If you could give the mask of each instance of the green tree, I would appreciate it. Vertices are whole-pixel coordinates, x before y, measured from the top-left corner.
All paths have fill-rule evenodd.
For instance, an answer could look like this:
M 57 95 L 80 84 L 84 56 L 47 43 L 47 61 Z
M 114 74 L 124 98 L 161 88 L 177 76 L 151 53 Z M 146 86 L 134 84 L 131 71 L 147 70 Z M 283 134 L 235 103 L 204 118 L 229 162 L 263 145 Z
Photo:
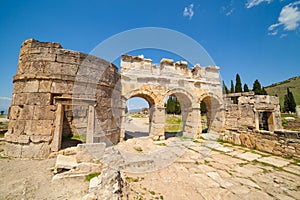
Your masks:
M 268 95 L 267 92 L 264 87 L 263 87 L 261 91 L 261 94 L 264 95 Z
M 235 91 L 236 93 L 243 92 L 242 89 L 242 85 L 241 80 L 239 74 L 236 74 L 236 80 Z
M 224 81 L 222 81 L 223 88 L 223 92 L 226 94 L 229 94 L 229 91 Z
M 259 81 L 258 82 L 257 78 L 253 84 L 253 91 L 255 95 L 261 95 L 262 91 L 261 85 Z
M 172 96 L 170 96 L 167 101 L 166 106 L 166 110 L 167 114 L 181 114 L 181 109 L 180 104 L 177 98 Z
M 206 105 L 204 101 L 203 100 L 200 104 L 201 115 L 202 114 L 208 113 L 207 112 L 207 110 Z
M 174 96 L 175 110 L 175 114 L 181 114 L 181 109 L 180 104 L 177 98 L 175 97 Z
M 284 106 L 283 111 L 286 112 L 295 112 L 296 105 L 294 97 L 292 93 L 289 89 L 288 87 L 287 89 L 287 93 L 284 97 Z
M 231 86 L 230 93 L 234 93 L 234 84 L 232 80 L 231 81 Z
M 249 89 L 247 84 L 245 83 L 243 87 L 244 87 L 244 92 L 249 92 Z

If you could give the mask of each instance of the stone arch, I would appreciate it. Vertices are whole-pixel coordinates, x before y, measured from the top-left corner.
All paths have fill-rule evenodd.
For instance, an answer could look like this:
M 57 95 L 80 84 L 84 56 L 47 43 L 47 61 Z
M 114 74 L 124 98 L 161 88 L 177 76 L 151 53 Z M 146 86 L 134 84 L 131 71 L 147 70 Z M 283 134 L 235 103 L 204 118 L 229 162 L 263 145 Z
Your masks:
M 163 123 L 165 119 L 164 116 L 165 112 L 164 107 L 160 106 L 161 102 L 157 99 L 158 95 L 154 92 L 150 90 L 144 89 L 136 89 L 131 91 L 124 95 L 123 94 L 122 103 L 122 108 L 123 112 L 122 116 L 121 133 L 121 138 L 119 139 L 123 140 L 125 137 L 125 130 L 126 116 L 125 111 L 126 105 L 126 101 L 131 98 L 135 97 L 139 97 L 144 99 L 148 102 L 149 106 L 149 134 L 151 137 L 158 136 L 163 136 Z
M 223 102 L 222 98 L 215 94 L 211 92 L 207 92 L 200 95 L 198 102 L 199 106 L 202 101 L 205 102 L 207 111 L 207 120 L 208 132 L 213 133 L 218 133 L 222 132 L 224 125 L 225 121 L 224 120 L 224 113 Z
M 175 88 L 168 90 L 164 96 L 164 102 L 166 101 L 169 96 L 175 96 L 179 101 L 181 108 L 182 121 L 183 131 L 183 136 L 193 138 L 197 135 L 199 127 L 199 122 L 198 124 L 200 113 L 200 105 L 197 104 L 197 101 L 195 101 L 196 98 L 190 93 L 186 90 L 181 88 Z

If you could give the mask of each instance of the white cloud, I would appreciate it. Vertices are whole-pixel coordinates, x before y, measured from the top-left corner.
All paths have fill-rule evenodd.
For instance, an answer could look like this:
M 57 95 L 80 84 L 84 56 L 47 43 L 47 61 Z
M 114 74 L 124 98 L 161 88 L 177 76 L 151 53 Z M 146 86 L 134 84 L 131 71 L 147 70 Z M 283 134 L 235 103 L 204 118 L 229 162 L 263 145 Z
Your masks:
M 0 100 L 9 101 L 13 100 L 12 99 L 8 97 L 1 97 L 0 95 Z
M 189 17 L 190 21 L 194 15 L 194 13 L 193 9 L 194 5 L 192 4 L 188 5 L 190 6 L 184 8 L 183 15 L 185 17 Z
M 234 0 L 231 0 L 229 4 L 226 5 L 221 7 L 221 13 L 226 14 L 224 15 L 229 16 L 235 11 L 234 4 Z
M 231 15 L 234 11 L 236 9 L 233 8 L 224 15 L 228 16 Z
M 285 31 L 292 31 L 298 28 L 300 21 L 300 12 L 298 6 L 300 3 L 300 1 L 295 1 L 297 2 L 291 3 L 283 7 L 281 11 L 278 19 L 278 23 L 273 24 L 268 27 L 268 30 L 272 32 L 270 33 L 268 34 L 270 35 L 276 35 L 278 32 L 279 27 L 282 26 Z M 284 36 L 285 38 L 286 34 L 283 34 Z M 273 33 L 277 32 L 276 33 L 276 34 Z
M 246 4 L 246 8 L 251 8 L 255 6 L 257 6 L 262 3 L 265 2 L 270 3 L 273 1 L 271 0 L 248 0 Z

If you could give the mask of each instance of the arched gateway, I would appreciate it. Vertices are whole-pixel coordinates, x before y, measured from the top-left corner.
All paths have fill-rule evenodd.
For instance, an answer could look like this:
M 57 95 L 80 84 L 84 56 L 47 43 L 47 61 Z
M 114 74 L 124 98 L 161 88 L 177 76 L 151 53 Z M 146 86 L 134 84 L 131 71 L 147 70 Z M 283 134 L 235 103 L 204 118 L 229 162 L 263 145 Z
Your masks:
M 5 134 L 5 143 L 4 155 L 16 157 L 44 158 L 68 145 L 70 137 L 79 136 L 82 142 L 115 144 L 124 139 L 125 133 L 125 116 L 126 102 L 129 98 L 136 97 L 144 98 L 149 103 L 149 122 L 150 136 L 157 139 L 164 139 L 165 109 L 164 104 L 169 96 L 176 96 L 181 106 L 183 136 L 191 138 L 197 137 L 202 131 L 202 121 L 209 132 L 220 133 L 221 139 L 238 144 L 242 144 L 248 147 L 253 147 L 274 153 L 278 153 L 278 144 L 282 144 L 282 148 L 286 149 L 286 142 L 282 140 L 279 98 L 265 95 L 256 95 L 252 92 L 223 95 L 220 82 L 219 68 L 215 66 L 201 67 L 197 65 L 189 70 L 185 61 L 175 62 L 169 59 L 162 59 L 159 66 L 152 64 L 151 60 L 138 57 L 122 55 L 120 75 L 116 66 L 100 58 L 71 50 L 63 49 L 59 43 L 47 42 L 40 42 L 31 38 L 23 42 L 20 52 L 17 72 L 13 79 L 14 85 L 13 95 L 8 117 L 9 121 L 8 130 Z M 279 133 L 278 138 L 279 142 L 273 143 L 276 138 L 272 141 L 272 148 L 265 148 L 266 141 L 271 137 L 276 137 L 275 132 Z M 201 103 L 205 104 L 207 121 L 201 120 Z M 294 153 L 289 149 L 297 148 L 293 147 L 281 151 L 289 155 Z M 288 134 L 285 139 L 289 140 Z
M 169 96 L 175 96 L 179 101 L 181 106 L 183 126 L 183 136 L 193 138 L 202 132 L 200 106 L 200 102 L 204 100 L 207 105 L 208 125 L 210 132 L 217 132 L 221 131 L 224 125 L 224 117 L 222 95 L 219 73 L 219 67 L 214 66 L 202 67 L 198 65 L 191 69 L 188 69 L 187 62 L 183 61 L 174 62 L 173 60 L 164 58 L 161 61 L 159 66 L 152 64 L 152 60 L 133 56 L 123 55 L 121 62 L 121 83 L 122 107 L 121 132 L 120 136 L 122 140 L 125 136 L 125 131 L 126 113 L 125 115 L 126 102 L 129 98 L 136 97 L 144 98 L 149 104 L 149 116 L 150 136 L 159 138 L 164 136 L 165 116 L 165 108 L 164 103 Z
M 6 144 L 5 151 L 6 155 L 17 157 L 46 157 L 52 152 L 58 151 L 69 144 L 69 139 L 74 136 L 79 137 L 82 142 L 91 143 L 104 142 L 108 144 L 115 144 L 124 139 L 125 133 L 125 116 L 126 101 L 132 97 L 142 97 L 149 103 L 150 117 L 149 124 L 150 136 L 158 138 L 164 136 L 165 112 L 164 103 L 169 96 L 176 96 L 181 105 L 183 122 L 183 136 L 194 138 L 201 130 L 201 124 L 200 101 L 205 101 L 209 109 L 207 113 L 211 122 L 208 124 L 211 131 L 217 132 L 222 129 L 224 117 L 220 117 L 223 111 L 222 95 L 219 76 L 219 68 L 214 66 L 204 67 L 196 66 L 192 69 L 187 69 L 187 62 L 181 61 L 175 63 L 168 59 L 162 59 L 160 66 L 153 65 L 150 59 L 123 55 L 121 62 L 121 75 L 116 66 L 100 58 L 71 50 L 63 49 L 59 43 L 47 42 L 42 42 L 32 39 L 28 39 L 22 43 L 16 76 L 14 76 L 14 88 L 12 102 L 9 113 L 10 120 L 7 133 L 5 135 Z

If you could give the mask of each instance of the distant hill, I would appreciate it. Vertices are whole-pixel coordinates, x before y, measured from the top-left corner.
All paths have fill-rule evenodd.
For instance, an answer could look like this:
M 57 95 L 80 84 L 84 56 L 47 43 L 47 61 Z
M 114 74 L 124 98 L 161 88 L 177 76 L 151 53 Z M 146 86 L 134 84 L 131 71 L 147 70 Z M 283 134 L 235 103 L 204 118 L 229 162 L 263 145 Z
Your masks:
M 265 87 L 265 89 L 269 95 L 275 95 L 279 96 L 280 100 L 280 103 L 281 107 L 283 106 L 284 96 L 287 92 L 287 88 L 290 88 L 290 90 L 293 94 L 297 105 L 300 105 L 300 76 L 297 76 L 281 82 L 275 83 L 269 86 Z

